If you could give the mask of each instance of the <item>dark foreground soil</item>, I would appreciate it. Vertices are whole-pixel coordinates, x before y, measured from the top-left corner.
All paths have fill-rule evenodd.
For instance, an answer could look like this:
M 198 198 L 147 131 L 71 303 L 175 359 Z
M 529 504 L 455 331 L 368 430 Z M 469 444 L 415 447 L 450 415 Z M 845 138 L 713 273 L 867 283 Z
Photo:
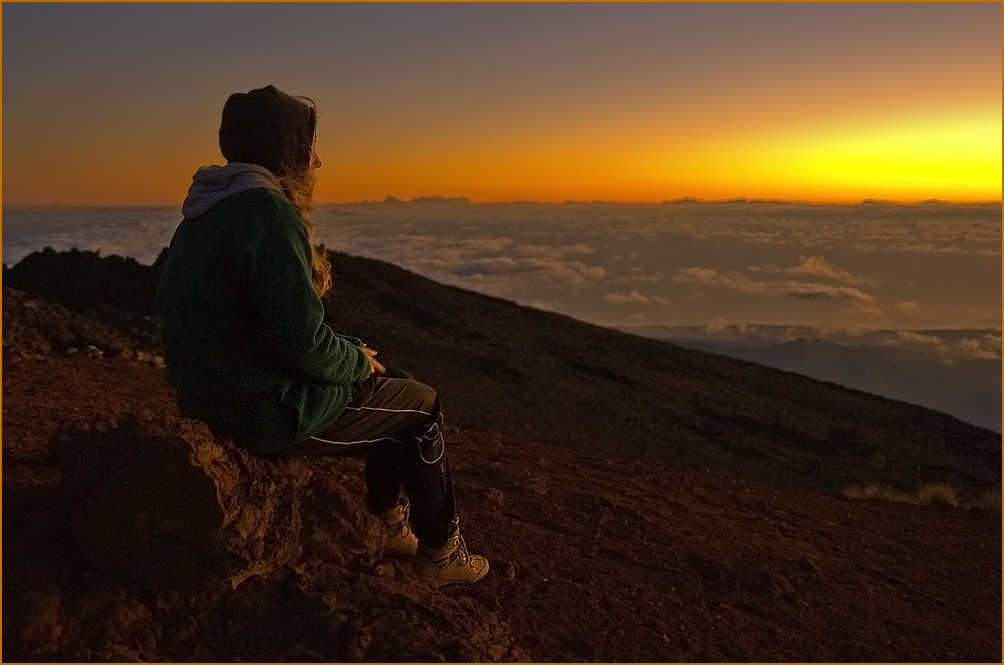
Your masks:
M 378 660 L 501 661 L 1001 661 L 1001 515 L 943 507 L 848 501 L 832 493 L 780 490 L 698 466 L 682 467 L 610 451 L 540 444 L 491 432 L 449 429 L 463 530 L 471 549 L 489 556 L 492 572 L 478 585 L 436 591 L 419 582 L 406 565 L 362 553 L 339 552 L 325 519 L 361 512 L 361 464 L 351 460 L 318 460 L 314 472 L 323 488 L 305 502 L 310 512 L 302 559 L 264 579 L 252 578 L 234 589 L 222 583 L 181 590 L 117 581 L 84 568 L 68 537 L 67 506 L 75 497 L 60 495 L 60 460 L 48 454 L 47 440 L 61 420 L 110 419 L 143 408 L 169 416 L 176 411 L 161 368 L 122 359 L 4 357 L 3 374 L 3 660 L 288 661 Z

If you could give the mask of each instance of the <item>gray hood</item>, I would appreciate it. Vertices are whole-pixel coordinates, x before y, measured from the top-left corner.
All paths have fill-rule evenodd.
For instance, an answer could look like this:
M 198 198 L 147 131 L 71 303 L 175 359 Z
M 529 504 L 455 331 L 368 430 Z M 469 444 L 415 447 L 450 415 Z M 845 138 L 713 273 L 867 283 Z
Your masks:
M 201 216 L 222 200 L 235 194 L 254 189 L 265 188 L 282 194 L 282 189 L 274 174 L 263 166 L 239 162 L 231 162 L 224 166 L 207 166 L 199 168 L 193 177 L 193 181 L 182 207 L 182 214 L 187 220 Z

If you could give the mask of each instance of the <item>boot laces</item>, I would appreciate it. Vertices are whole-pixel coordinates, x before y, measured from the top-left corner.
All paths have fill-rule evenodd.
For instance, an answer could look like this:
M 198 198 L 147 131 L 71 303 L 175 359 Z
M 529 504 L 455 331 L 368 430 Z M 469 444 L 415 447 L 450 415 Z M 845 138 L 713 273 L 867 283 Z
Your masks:
M 388 534 L 400 534 L 405 536 L 411 531 L 410 526 L 410 503 L 404 503 L 396 506 L 381 517 Z
M 402 512 L 403 514 L 401 515 L 405 530 L 409 530 L 408 526 L 410 522 L 410 503 L 404 503 Z
M 467 549 L 466 544 L 462 536 L 457 536 L 458 541 L 456 553 L 456 558 L 458 558 L 462 564 L 467 565 L 469 561 L 469 553 Z

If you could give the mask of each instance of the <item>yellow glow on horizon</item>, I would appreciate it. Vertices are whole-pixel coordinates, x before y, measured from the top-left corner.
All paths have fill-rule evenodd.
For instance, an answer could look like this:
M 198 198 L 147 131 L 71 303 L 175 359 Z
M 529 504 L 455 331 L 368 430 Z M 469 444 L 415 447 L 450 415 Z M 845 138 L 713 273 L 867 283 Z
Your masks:
M 800 148 L 809 181 L 820 191 L 830 188 L 834 191 L 862 190 L 865 186 L 887 193 L 879 197 L 930 197 L 935 192 L 948 192 L 939 197 L 960 200 L 987 200 L 1000 198 L 1002 182 L 1002 131 L 1000 111 L 995 115 L 989 114 L 918 118 L 894 124 L 888 123 L 856 131 L 852 129 L 804 142 Z
M 1000 201 L 1002 188 L 1002 137 L 1000 109 L 985 112 L 964 112 L 844 123 L 833 127 L 796 128 L 730 144 L 720 144 L 696 161 L 699 175 L 706 177 L 716 170 L 719 183 L 729 183 L 735 192 L 746 192 L 742 196 L 820 201 L 851 202 L 871 198 L 911 201 L 934 198 L 958 201 Z

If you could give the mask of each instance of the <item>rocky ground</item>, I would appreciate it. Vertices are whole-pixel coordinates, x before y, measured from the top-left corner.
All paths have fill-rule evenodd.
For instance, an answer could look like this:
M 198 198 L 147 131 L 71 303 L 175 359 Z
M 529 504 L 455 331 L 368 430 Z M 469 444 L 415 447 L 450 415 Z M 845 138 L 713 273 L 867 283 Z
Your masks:
M 997 661 L 1001 653 L 1001 523 L 999 514 L 943 507 L 848 501 L 839 495 L 775 490 L 702 469 L 582 453 L 481 432 L 449 431 L 464 530 L 472 549 L 490 556 L 493 571 L 480 585 L 436 591 L 419 582 L 406 565 L 377 556 L 378 538 L 347 552 L 333 527 L 346 517 L 365 525 L 360 464 L 351 460 L 320 460 L 315 465 L 302 558 L 263 579 L 251 579 L 234 589 L 219 581 L 187 592 L 123 581 L 83 566 L 70 537 L 67 506 L 75 497 L 60 494 L 61 465 L 49 455 L 47 442 L 60 421 L 115 417 L 143 406 L 168 418 L 174 409 L 161 369 L 123 360 L 74 358 L 21 360 L 3 369 L 4 660 L 295 661 L 358 660 L 401 661 L 631 661 Z
M 676 462 L 620 439 L 583 443 L 556 426 L 544 438 L 459 417 L 448 422 L 448 446 L 456 477 L 462 529 L 472 550 L 490 557 L 490 576 L 472 587 L 433 589 L 419 581 L 406 564 L 381 557 L 381 529 L 363 508 L 361 463 L 353 460 L 315 460 L 302 478 L 300 555 L 262 576 L 251 576 L 235 586 L 220 576 L 180 585 L 94 565 L 74 537 L 82 499 L 80 485 L 66 482 L 68 454 L 58 435 L 68 422 L 111 421 L 143 411 L 149 419 L 178 423 L 172 394 L 142 316 L 132 321 L 123 311 L 72 310 L 5 290 L 3 372 L 3 659 L 11 661 L 741 661 L 999 661 L 1001 657 L 1001 520 L 999 512 L 849 499 L 829 486 L 815 488 L 795 469 L 796 482 L 784 483 L 726 463 Z M 978 482 L 983 456 L 944 471 Z M 579 411 L 580 429 L 599 422 L 602 412 Z M 143 429 L 135 434 L 135 446 L 150 445 L 153 434 Z M 915 411 L 933 430 L 942 422 L 922 409 Z M 959 441 L 975 429 L 944 425 Z M 66 355 L 68 346 L 102 351 Z M 767 434 L 781 441 L 785 432 L 775 427 Z M 715 419 L 706 406 L 702 421 Z

